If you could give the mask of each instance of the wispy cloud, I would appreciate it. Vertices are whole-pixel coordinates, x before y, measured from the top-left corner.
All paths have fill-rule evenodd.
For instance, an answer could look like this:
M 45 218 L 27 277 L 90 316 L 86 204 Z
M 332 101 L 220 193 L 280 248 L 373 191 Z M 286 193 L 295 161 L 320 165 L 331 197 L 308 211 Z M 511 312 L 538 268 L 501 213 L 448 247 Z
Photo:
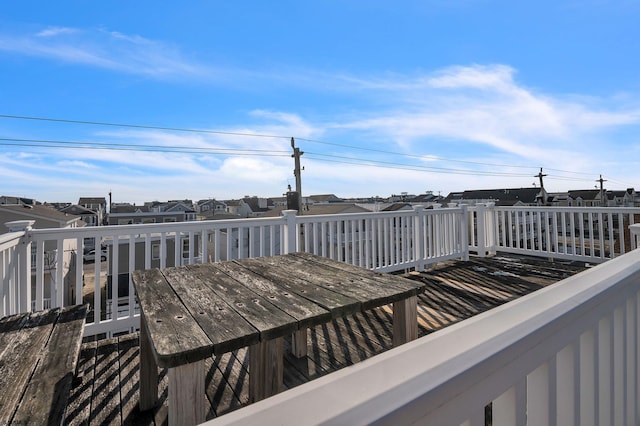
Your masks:
M 377 140 L 389 140 L 408 150 L 435 151 L 443 150 L 433 142 L 450 140 L 464 141 L 473 157 L 478 155 L 478 149 L 470 149 L 474 144 L 514 155 L 523 160 L 535 160 L 540 163 L 554 162 L 569 155 L 576 156 L 575 149 L 587 139 L 616 128 L 640 124 L 640 109 L 636 107 L 624 110 L 610 108 L 605 101 L 581 103 L 576 99 L 572 101 L 528 88 L 517 82 L 514 68 L 502 65 L 479 66 L 453 66 L 424 76 L 386 81 L 377 79 L 370 83 L 362 79 L 363 96 L 374 96 L 381 106 L 376 110 L 364 110 L 361 115 L 333 122 L 332 128 L 354 130 L 375 135 Z M 462 152 L 457 156 L 464 157 Z
M 186 76 L 203 78 L 216 73 L 215 69 L 186 58 L 179 48 L 173 44 L 147 39 L 138 35 L 128 35 L 118 32 L 101 29 L 82 29 L 63 27 L 50 27 L 31 35 L 14 35 L 0 34 L 0 51 L 30 56 L 35 56 L 69 63 L 108 69 L 125 73 L 142 75 L 159 79 L 167 79 Z
M 53 37 L 66 34 L 75 34 L 79 32 L 79 30 L 74 28 L 64 27 L 49 27 L 35 34 L 36 37 Z

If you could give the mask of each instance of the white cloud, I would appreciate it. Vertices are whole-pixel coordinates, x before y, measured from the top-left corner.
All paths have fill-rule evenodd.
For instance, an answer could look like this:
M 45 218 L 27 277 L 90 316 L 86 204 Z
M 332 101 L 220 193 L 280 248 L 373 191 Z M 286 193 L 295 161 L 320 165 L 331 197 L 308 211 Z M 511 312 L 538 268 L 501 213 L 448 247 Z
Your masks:
M 74 28 L 64 27 L 49 27 L 37 33 L 36 32 L 36 37 L 54 37 L 59 35 L 70 34 L 74 34 L 80 31 Z
M 138 35 L 130 35 L 102 30 L 82 30 L 74 28 L 50 27 L 39 32 L 34 36 L 22 36 L 0 35 L 0 50 L 31 56 L 37 56 L 75 64 L 79 64 L 161 79 L 189 76 L 202 78 L 217 74 L 216 70 L 185 58 L 179 48 L 171 44 L 147 39 Z

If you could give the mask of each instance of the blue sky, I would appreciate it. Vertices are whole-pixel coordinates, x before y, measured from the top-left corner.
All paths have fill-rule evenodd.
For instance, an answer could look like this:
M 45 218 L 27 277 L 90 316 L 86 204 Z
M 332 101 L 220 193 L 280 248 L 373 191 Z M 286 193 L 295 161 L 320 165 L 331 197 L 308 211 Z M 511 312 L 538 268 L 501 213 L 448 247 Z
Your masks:
M 45 201 L 75 201 L 82 196 L 106 196 L 111 189 L 117 203 L 188 198 L 237 198 L 245 195 L 280 196 L 295 182 L 290 137 L 303 152 L 303 194 L 333 193 L 343 197 L 450 191 L 532 186 L 542 166 L 548 191 L 593 188 L 601 174 L 608 189 L 640 188 L 640 2 L 604 0 L 516 2 L 483 0 L 361 1 L 291 1 L 175 2 L 127 1 L 96 2 L 78 1 L 37 2 L 29 0 L 5 4 L 0 19 L 0 195 L 18 195 Z

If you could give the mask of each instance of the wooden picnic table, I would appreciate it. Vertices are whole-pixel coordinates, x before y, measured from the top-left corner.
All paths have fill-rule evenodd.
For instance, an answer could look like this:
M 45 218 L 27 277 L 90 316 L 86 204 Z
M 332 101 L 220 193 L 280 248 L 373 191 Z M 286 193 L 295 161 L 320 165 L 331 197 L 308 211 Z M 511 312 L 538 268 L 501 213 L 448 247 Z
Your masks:
M 298 358 L 307 355 L 307 330 L 311 327 L 358 312 L 393 303 L 393 341 L 396 346 L 417 337 L 417 294 L 424 291 L 425 284 L 397 276 L 379 273 L 306 253 L 285 255 L 133 272 L 133 280 L 141 309 L 140 358 L 140 407 L 142 411 L 156 405 L 158 396 L 158 366 L 168 369 L 169 386 L 169 423 L 196 424 L 205 421 L 204 390 L 204 358 L 249 346 L 249 387 L 250 401 L 257 401 L 281 391 L 283 380 L 283 337 L 292 333 L 292 350 Z

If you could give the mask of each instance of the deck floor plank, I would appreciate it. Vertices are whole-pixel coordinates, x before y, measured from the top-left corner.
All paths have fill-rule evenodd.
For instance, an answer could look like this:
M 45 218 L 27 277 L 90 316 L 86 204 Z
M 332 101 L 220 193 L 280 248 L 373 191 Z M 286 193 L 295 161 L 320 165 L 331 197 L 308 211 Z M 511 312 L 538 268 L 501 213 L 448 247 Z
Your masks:
M 418 296 L 418 338 L 551 284 L 585 269 L 580 264 L 531 259 L 514 261 L 511 256 L 497 256 L 489 259 L 473 259 L 467 263 L 452 261 L 438 265 L 425 272 L 408 274 L 408 278 L 428 283 L 426 291 Z M 136 333 L 83 344 L 78 370 L 82 378 L 75 382 L 67 409 L 66 423 L 71 425 L 92 424 L 163 425 L 167 420 L 167 371 L 161 368 L 159 379 L 159 405 L 148 412 L 140 412 L 137 405 L 139 390 L 139 341 Z M 289 389 L 363 360 L 392 348 L 392 306 L 385 306 L 352 315 L 310 328 L 307 337 L 308 357 L 296 358 L 291 353 L 291 338 L 285 338 L 284 387 Z M 249 374 L 247 348 L 209 358 L 205 362 L 206 375 L 205 392 L 210 408 L 207 419 L 219 416 L 247 405 L 249 400 L 248 381 Z

